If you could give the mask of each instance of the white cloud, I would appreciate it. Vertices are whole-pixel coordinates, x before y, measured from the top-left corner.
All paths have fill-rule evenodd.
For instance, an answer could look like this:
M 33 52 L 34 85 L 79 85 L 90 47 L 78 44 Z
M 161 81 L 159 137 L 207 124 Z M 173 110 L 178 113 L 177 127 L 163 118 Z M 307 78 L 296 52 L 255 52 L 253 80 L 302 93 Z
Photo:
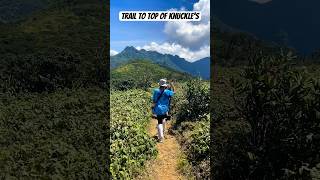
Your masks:
M 193 49 L 198 49 L 202 47 L 203 46 L 209 46 L 210 42 L 210 0 L 199 0 L 199 2 L 195 3 L 193 6 L 193 10 L 196 11 L 201 11 L 201 21 L 199 22 L 192 22 L 174 21 L 170 21 L 165 23 L 165 27 L 164 32 L 167 34 L 169 42 L 181 44 L 183 46 L 195 50 Z M 171 9 L 169 10 L 173 10 L 175 9 Z M 183 10 L 184 8 L 180 9 Z
M 110 50 L 110 56 L 114 56 L 114 55 L 118 54 L 118 52 L 114 50 Z
M 202 17 L 202 22 L 209 22 L 210 18 L 210 0 L 199 0 L 199 2 L 195 3 L 193 6 L 193 10 L 196 11 L 201 11 L 202 16 L 201 19 Z
M 145 45 L 142 47 L 135 47 L 139 50 L 144 49 L 148 51 L 156 51 L 160 53 L 165 54 L 177 55 L 180 57 L 185 59 L 190 62 L 193 62 L 200 59 L 211 56 L 210 55 L 210 46 L 202 46 L 200 49 L 196 50 L 192 50 L 175 43 L 170 43 L 166 42 L 161 44 L 159 44 L 155 42 L 151 42 L 149 45 Z
M 187 61 L 192 62 L 210 56 L 210 0 L 201 0 L 193 5 L 193 11 L 201 11 L 201 21 L 197 22 L 175 21 L 170 21 L 165 23 L 164 31 L 168 38 L 167 42 L 161 43 L 152 42 L 141 47 L 139 46 L 135 47 L 139 50 L 144 49 L 150 51 L 156 51 L 160 53 L 165 54 L 177 55 L 182 58 L 186 59 Z M 177 9 L 170 9 L 167 11 L 177 11 Z M 180 10 L 186 10 L 183 6 Z

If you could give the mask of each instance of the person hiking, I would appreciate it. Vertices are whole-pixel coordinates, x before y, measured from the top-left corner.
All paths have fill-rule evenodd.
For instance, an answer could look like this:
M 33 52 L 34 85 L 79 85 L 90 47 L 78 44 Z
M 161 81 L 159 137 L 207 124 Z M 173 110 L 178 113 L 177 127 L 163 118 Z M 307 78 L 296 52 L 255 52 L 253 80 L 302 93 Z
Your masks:
M 165 126 L 165 121 L 168 117 L 169 107 L 169 102 L 170 98 L 175 94 L 172 82 L 170 86 L 172 90 L 168 90 L 167 87 L 168 87 L 167 80 L 165 79 L 160 79 L 159 83 L 159 88 L 158 88 L 153 91 L 153 95 L 152 98 L 153 102 L 152 111 L 158 121 L 157 127 L 158 133 L 158 141 L 163 143 Z

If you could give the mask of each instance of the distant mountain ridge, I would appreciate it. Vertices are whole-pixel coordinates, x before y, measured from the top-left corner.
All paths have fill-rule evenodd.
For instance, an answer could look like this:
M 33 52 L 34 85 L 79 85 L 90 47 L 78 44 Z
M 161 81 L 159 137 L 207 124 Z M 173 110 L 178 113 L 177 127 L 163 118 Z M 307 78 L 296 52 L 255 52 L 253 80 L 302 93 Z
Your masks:
M 159 53 L 155 51 L 147 51 L 143 49 L 139 50 L 131 46 L 127 47 L 123 50 L 123 51 L 118 54 L 114 56 L 111 56 L 110 63 L 110 67 L 113 68 L 117 67 L 122 64 L 129 62 L 129 61 L 141 59 L 142 60 L 150 60 L 150 61 L 164 66 L 169 67 L 178 71 L 185 72 L 195 76 L 200 76 L 205 79 L 209 79 L 210 77 L 210 57 L 207 57 L 194 62 L 189 62 L 182 58 L 176 55 L 164 54 Z

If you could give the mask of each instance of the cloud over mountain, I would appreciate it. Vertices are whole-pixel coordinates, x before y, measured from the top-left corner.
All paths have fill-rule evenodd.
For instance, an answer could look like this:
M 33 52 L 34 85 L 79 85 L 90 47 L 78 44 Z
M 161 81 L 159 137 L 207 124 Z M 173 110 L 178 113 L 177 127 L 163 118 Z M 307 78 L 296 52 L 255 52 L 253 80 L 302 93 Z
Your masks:
M 118 54 L 118 52 L 114 50 L 110 50 L 110 56 L 114 56 L 114 55 Z
M 170 21 L 165 23 L 164 32 L 166 35 L 168 41 L 160 43 L 152 42 L 141 47 L 137 47 L 137 49 L 153 50 L 162 53 L 177 55 L 191 62 L 210 56 L 210 0 L 200 0 L 193 5 L 193 11 L 201 11 L 201 21 L 197 22 L 185 21 Z M 187 10 L 183 6 L 180 10 Z M 169 9 L 172 10 L 177 10 L 175 9 Z
M 193 10 L 196 11 L 201 11 L 201 20 L 200 22 L 174 21 L 166 22 L 164 30 L 169 40 L 169 42 L 172 42 L 177 43 L 185 47 L 189 48 L 193 50 L 198 49 L 202 46 L 209 45 L 210 29 L 210 0 L 200 0 L 200 1 L 194 4 L 193 6 Z
M 180 44 L 172 43 L 164 42 L 166 43 L 159 44 L 155 42 L 152 42 L 148 45 L 146 45 L 142 47 L 135 47 L 139 50 L 144 49 L 150 51 L 156 51 L 163 54 L 167 54 L 178 55 L 178 56 L 183 58 L 190 62 L 194 62 L 196 60 L 202 59 L 202 58 L 211 56 L 210 55 L 210 46 L 206 45 L 207 46 L 202 46 L 201 48 L 197 50 L 193 50 L 193 51 L 186 47 L 181 46 Z

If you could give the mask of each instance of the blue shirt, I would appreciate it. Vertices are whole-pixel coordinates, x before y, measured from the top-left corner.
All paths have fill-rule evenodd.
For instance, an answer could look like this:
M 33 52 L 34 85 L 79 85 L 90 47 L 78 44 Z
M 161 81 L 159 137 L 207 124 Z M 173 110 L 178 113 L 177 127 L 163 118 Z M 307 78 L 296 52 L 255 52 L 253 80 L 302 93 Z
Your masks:
M 165 89 L 163 93 L 158 101 L 155 106 L 153 110 L 153 114 L 154 113 L 157 115 L 165 115 L 169 110 L 169 100 L 174 94 L 174 92 L 170 90 Z M 156 89 L 153 91 L 153 95 L 152 99 L 154 103 L 157 100 L 161 93 L 160 89 Z

